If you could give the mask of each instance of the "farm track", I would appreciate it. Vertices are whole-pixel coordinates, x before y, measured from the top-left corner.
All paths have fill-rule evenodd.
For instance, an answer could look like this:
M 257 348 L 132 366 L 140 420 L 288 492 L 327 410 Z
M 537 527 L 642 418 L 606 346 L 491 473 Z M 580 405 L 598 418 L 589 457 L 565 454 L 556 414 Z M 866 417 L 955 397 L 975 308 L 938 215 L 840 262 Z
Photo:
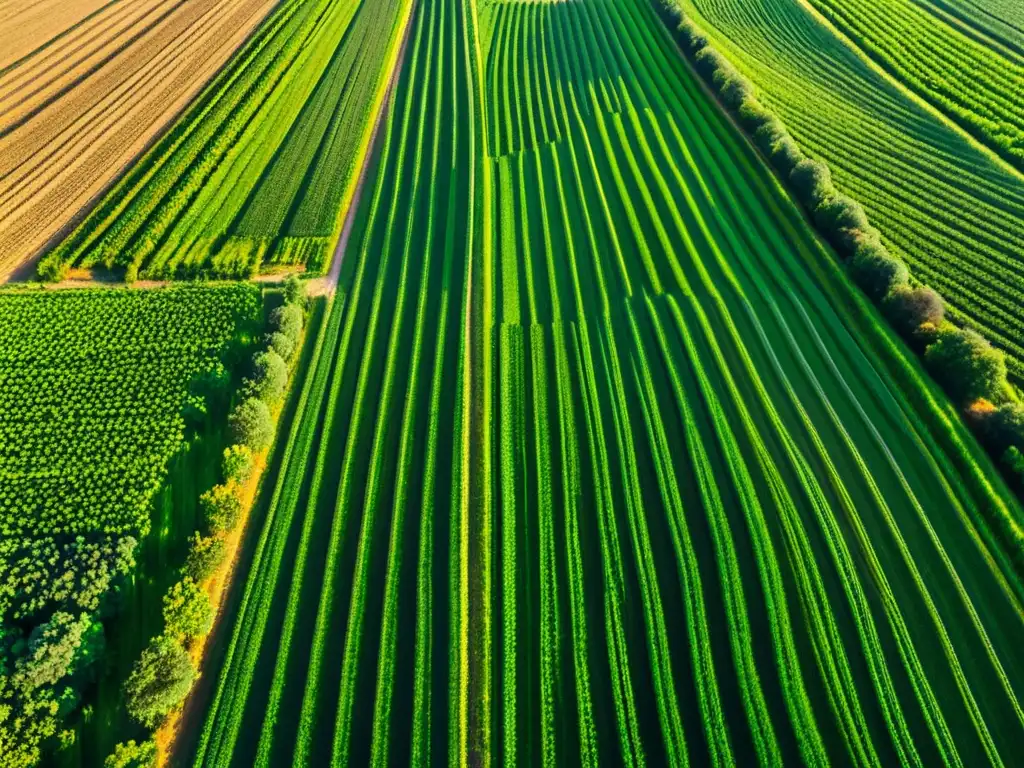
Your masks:
M 272 7 L 272 0 L 233 0 L 227 4 L 204 0 L 186 3 L 174 0 L 148 0 L 140 3 L 111 2 L 99 7 L 85 2 L 62 4 L 42 17 L 28 3 L 15 3 L 0 21 L 0 34 L 5 40 L 35 31 L 37 46 L 0 69 L 0 254 L 0 277 L 6 276 L 31 255 L 105 189 L 124 167 L 140 154 L 246 39 Z M 62 25 L 66 30 L 47 41 L 45 35 L 59 32 Z
M 915 277 L 937 289 L 947 300 L 953 317 L 981 331 L 1008 354 L 1011 378 L 1019 387 L 1024 380 L 1024 254 L 1024 177 L 996 163 L 874 71 L 797 0 L 684 0 L 680 5 L 710 33 L 716 45 L 755 83 L 764 102 L 781 117 L 803 148 L 826 161 L 840 190 L 861 201 L 886 245 L 906 261 Z
M 464 0 L 419 0 L 379 150 L 310 369 L 224 661 L 196 755 L 197 765 L 584 764 L 1010 764 L 1023 725 L 1024 659 L 1020 652 L 1024 589 L 984 525 L 981 509 L 1021 512 L 959 422 L 842 276 L 772 177 L 705 95 L 645 0 L 471 3 Z

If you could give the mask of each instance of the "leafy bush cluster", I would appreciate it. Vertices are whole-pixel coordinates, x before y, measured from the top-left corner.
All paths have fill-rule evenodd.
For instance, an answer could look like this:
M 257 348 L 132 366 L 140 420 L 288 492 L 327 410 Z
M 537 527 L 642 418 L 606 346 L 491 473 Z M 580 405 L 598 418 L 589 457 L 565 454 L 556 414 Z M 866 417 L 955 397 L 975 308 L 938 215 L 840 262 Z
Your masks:
M 852 280 L 879 306 L 893 328 L 922 355 L 927 368 L 956 404 L 970 411 L 975 431 L 1022 494 L 1024 487 L 1024 409 L 1012 399 L 1004 355 L 974 330 L 958 327 L 945 319 L 943 298 L 931 288 L 912 283 L 909 271 L 901 259 L 888 251 L 859 203 L 836 190 L 827 164 L 806 156 L 782 122 L 758 101 L 752 85 L 712 46 L 703 31 L 671 0 L 660 0 L 660 10 L 694 67 L 762 154 L 766 157 L 842 259 Z M 997 523 L 1016 558 L 1024 565 L 1024 533 L 1013 521 L 1000 518 Z M 992 407 L 975 407 L 980 401 Z
M 47 738 L 63 741 L 59 720 L 76 707 L 103 645 L 102 619 L 114 613 L 119 582 L 133 570 L 136 542 L 148 533 L 151 498 L 164 482 L 167 464 L 185 437 L 187 405 L 194 399 L 192 383 L 204 370 L 215 380 L 221 375 L 218 355 L 246 326 L 258 324 L 262 303 L 259 290 L 251 285 L 157 291 L 0 291 L 0 766 L 34 765 Z
M 147 729 L 157 727 L 167 715 L 179 707 L 189 693 L 197 672 L 188 653 L 189 645 L 206 636 L 212 627 L 215 613 L 203 584 L 217 572 L 227 556 L 226 538 L 238 525 L 243 514 L 241 489 L 252 476 L 256 454 L 268 446 L 273 437 L 274 425 L 271 408 L 279 403 L 287 388 L 288 368 L 283 357 L 270 348 L 277 336 L 287 337 L 293 351 L 300 345 L 304 318 L 305 296 L 302 283 L 295 277 L 285 282 L 285 303 L 270 314 L 271 331 L 266 338 L 268 348 L 254 354 L 250 374 L 242 388 L 242 399 L 230 413 L 228 421 L 235 442 L 224 450 L 221 468 L 222 482 L 205 491 L 200 498 L 204 530 L 193 533 L 181 578 L 164 597 L 164 631 L 152 640 L 138 661 L 124 687 L 128 713 Z M 119 759 L 116 752 L 108 761 Z M 127 753 L 127 745 L 118 745 Z

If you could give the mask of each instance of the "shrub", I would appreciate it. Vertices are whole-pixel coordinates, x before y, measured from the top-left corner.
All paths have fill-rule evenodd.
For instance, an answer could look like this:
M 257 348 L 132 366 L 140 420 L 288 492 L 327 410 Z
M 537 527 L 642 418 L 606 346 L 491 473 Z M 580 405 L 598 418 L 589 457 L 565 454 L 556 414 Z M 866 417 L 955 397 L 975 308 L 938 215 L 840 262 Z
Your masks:
M 805 157 L 796 142 L 788 134 L 772 145 L 770 152 L 770 159 L 772 164 L 783 176 L 788 177 L 792 171 Z
M 737 116 L 741 124 L 746 130 L 752 134 L 756 134 L 756 132 L 774 121 L 772 114 L 755 98 L 746 98 L 739 106 L 737 110 Z
M 873 301 L 878 302 L 898 286 L 906 286 L 909 279 L 909 273 L 904 263 L 899 258 L 892 256 L 882 245 L 862 244 L 855 252 L 849 266 L 851 276 L 854 281 Z
M 113 753 L 104 760 L 104 768 L 155 768 L 157 757 L 157 748 L 154 741 L 148 740 L 137 744 L 133 739 L 127 742 L 117 744 Z
M 158 635 L 145 649 L 125 684 L 125 702 L 128 713 L 143 726 L 153 728 L 170 712 L 184 701 L 195 678 L 196 671 L 187 652 L 175 639 Z
M 901 285 L 894 288 L 884 300 L 882 306 L 884 313 L 895 330 L 906 339 L 911 340 L 923 325 L 931 325 L 931 335 L 934 335 L 942 324 L 944 316 L 944 306 L 941 298 L 933 289 L 926 287 L 912 288 L 906 285 Z
M 281 399 L 287 387 L 288 373 L 287 365 L 280 355 L 273 350 L 257 353 L 253 360 L 253 375 L 246 383 L 247 388 L 250 393 L 269 405 L 275 404 Z
M 716 49 L 706 47 L 698 52 L 694 58 L 694 66 L 704 79 L 710 82 L 714 82 L 715 75 L 721 71 L 734 71 L 732 65 Z
M 720 80 L 718 92 L 721 100 L 725 107 L 734 112 L 738 111 L 744 103 L 752 99 L 754 95 L 753 85 L 744 77 L 735 71 L 726 73 Z
M 284 282 L 284 290 L 285 300 L 287 304 L 293 304 L 303 308 L 307 305 L 306 284 L 296 275 L 289 275 Z
M 708 39 L 704 33 L 688 18 L 684 18 L 677 28 L 678 36 L 680 41 L 684 46 L 688 47 L 691 54 L 695 54 L 708 46 Z
M 980 431 L 985 440 L 992 448 L 994 454 L 1002 454 L 1011 448 L 1015 448 L 1019 451 L 1024 451 L 1024 406 L 1014 402 L 1008 402 L 990 410 L 987 415 L 980 423 Z
M 295 344 L 288 336 L 276 330 L 267 337 L 268 348 L 276 353 L 284 360 L 290 360 L 295 350 Z
M 214 486 L 200 496 L 200 505 L 202 509 L 205 524 L 212 533 L 229 532 L 235 528 L 241 516 L 241 503 L 231 487 L 219 484 Z
M 40 262 L 37 272 L 41 280 L 49 282 L 59 282 L 66 279 L 71 269 L 71 265 L 66 262 L 62 262 L 56 259 L 50 258 Z
M 29 638 L 26 654 L 18 660 L 14 673 L 9 676 L 11 686 L 26 697 L 39 689 L 55 685 L 75 673 L 76 669 L 86 666 L 102 652 L 103 630 L 86 612 L 77 617 L 65 611 L 57 611 L 46 622 L 34 628 Z M 3 669 L 3 662 L 0 656 L 0 669 Z
M 841 234 L 843 230 L 855 230 L 866 231 L 869 227 L 865 212 L 859 203 L 842 194 L 836 194 L 822 200 L 814 209 L 814 217 L 816 222 L 826 235 L 830 237 Z
M 244 485 L 251 476 L 254 466 L 254 457 L 252 451 L 247 446 L 235 444 L 224 449 L 221 466 L 223 479 L 227 483 L 234 483 L 238 485 Z
M 207 595 L 192 578 L 187 576 L 172 587 L 163 600 L 163 615 L 166 633 L 181 640 L 201 637 L 209 632 L 213 623 L 214 614 Z
M 286 336 L 292 341 L 293 345 L 297 345 L 300 337 L 303 324 L 303 314 L 301 309 L 293 304 L 287 304 L 276 308 L 271 312 L 270 321 L 272 327 Z
M 777 118 L 772 118 L 754 131 L 752 138 L 755 145 L 769 158 L 772 156 L 775 146 L 786 139 L 791 140 L 789 133 L 781 122 Z
M 217 536 L 203 536 L 198 532 L 194 532 L 190 538 L 189 551 L 181 573 L 195 582 L 200 583 L 212 576 L 224 561 L 226 554 L 226 546 L 224 540 Z
M 799 199 L 809 208 L 813 210 L 825 200 L 836 195 L 828 166 L 821 162 L 810 158 L 805 158 L 795 165 L 789 176 L 790 181 Z
M 273 435 L 274 424 L 268 406 L 258 398 L 250 397 L 237 405 L 229 416 L 228 420 L 232 438 L 235 443 L 247 446 L 255 452 L 260 451 L 268 445 Z
M 999 399 L 1006 380 L 1006 366 L 1004 356 L 976 332 L 948 325 L 939 329 L 936 340 L 925 350 L 925 363 L 957 403 L 963 403 L 983 397 L 990 400 Z

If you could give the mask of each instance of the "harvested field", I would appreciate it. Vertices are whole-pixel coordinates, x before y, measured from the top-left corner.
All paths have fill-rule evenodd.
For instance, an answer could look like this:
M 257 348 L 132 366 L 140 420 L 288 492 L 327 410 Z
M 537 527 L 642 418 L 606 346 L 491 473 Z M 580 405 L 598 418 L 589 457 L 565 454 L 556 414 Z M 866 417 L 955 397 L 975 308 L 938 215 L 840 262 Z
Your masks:
M 0 38 L 6 42 L 0 61 L 0 276 L 4 279 L 20 264 L 31 257 L 119 174 L 214 75 L 274 5 L 273 0 L 192 0 L 159 0 L 57 3 L 16 0 L 0 5 Z

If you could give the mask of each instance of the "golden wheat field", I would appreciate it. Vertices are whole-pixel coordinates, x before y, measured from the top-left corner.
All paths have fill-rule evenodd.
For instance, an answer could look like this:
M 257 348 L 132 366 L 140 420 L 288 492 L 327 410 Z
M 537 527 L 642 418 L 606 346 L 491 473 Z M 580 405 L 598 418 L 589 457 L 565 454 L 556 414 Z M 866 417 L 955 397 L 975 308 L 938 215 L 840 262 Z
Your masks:
M 175 0 L 101 1 L 0 0 L 0 40 L 4 41 L 0 55 L 0 280 L 36 253 L 151 142 L 172 117 L 186 105 L 266 15 L 275 0 L 195 0 L 185 3 Z

